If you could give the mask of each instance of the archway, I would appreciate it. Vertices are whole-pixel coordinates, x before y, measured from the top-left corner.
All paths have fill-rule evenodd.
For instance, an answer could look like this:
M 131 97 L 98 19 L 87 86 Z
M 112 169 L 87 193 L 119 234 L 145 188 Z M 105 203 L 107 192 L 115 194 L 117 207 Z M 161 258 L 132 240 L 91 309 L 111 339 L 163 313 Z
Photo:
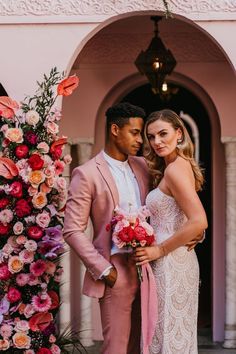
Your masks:
M 94 108 L 90 105 L 84 106 L 81 116 L 84 121 L 78 119 L 78 124 L 83 127 L 85 121 L 89 123 L 90 130 L 95 139 L 94 153 L 102 147 L 104 142 L 104 113 L 108 106 L 119 101 L 128 93 L 137 87 L 147 82 L 144 78 L 137 74 L 131 57 L 126 57 L 127 53 L 135 55 L 137 49 L 135 39 L 128 48 L 123 48 L 122 37 L 120 31 L 122 20 L 126 20 L 126 25 L 130 18 L 134 23 L 137 17 L 142 18 L 142 25 L 140 31 L 144 31 L 145 25 L 149 21 L 149 17 L 153 12 L 140 13 L 120 15 L 98 26 L 89 36 L 90 42 L 87 37 L 80 45 L 80 51 L 83 46 L 83 48 L 73 65 L 73 70 L 78 70 L 84 82 L 86 81 L 87 73 L 89 73 L 89 83 L 87 83 L 90 93 L 89 98 L 93 99 Z M 213 321 L 213 340 L 222 341 L 224 336 L 224 287 L 218 288 L 219 283 L 224 284 L 224 260 L 225 238 L 224 215 L 220 220 L 219 216 L 224 214 L 224 194 L 225 190 L 224 175 L 224 160 L 223 147 L 220 142 L 220 120 L 214 104 L 212 100 L 207 93 L 207 87 L 202 88 L 197 77 L 193 79 L 191 62 L 185 67 L 185 62 L 187 56 L 182 55 L 180 62 L 179 71 L 170 76 L 170 81 L 177 85 L 181 85 L 199 98 L 206 110 L 211 123 L 212 133 L 212 210 L 213 219 L 212 226 L 214 235 L 214 239 L 212 245 L 212 252 L 213 256 L 212 265 L 213 275 L 212 279 L 213 297 L 212 311 Z M 194 33 L 195 36 L 201 32 L 202 36 L 204 31 L 195 24 L 190 21 L 185 19 L 180 16 L 176 16 L 176 21 L 180 24 L 181 20 L 185 24 L 184 28 L 188 31 L 193 27 L 198 33 Z M 226 62 L 226 57 L 223 51 L 219 50 L 214 43 L 213 53 L 213 57 Z M 106 46 L 103 52 L 100 51 L 109 35 L 112 40 L 113 51 L 108 50 Z M 106 66 L 106 70 L 100 71 L 99 64 Z M 120 68 L 118 65 L 123 62 L 129 64 Z M 191 57 L 194 62 L 199 52 Z M 127 28 L 124 25 L 123 32 L 125 37 Z M 118 64 L 113 60 L 119 57 L 120 62 Z M 148 28 L 148 42 L 150 39 L 150 32 Z M 210 44 L 209 36 L 203 35 L 208 38 L 207 44 Z M 172 38 L 172 27 L 169 38 Z M 112 34 L 108 31 L 113 27 Z M 140 41 L 137 45 L 140 51 Z M 81 86 L 80 90 L 87 90 Z M 173 27 L 177 23 L 172 22 Z M 168 46 L 172 49 L 172 43 Z M 114 69 L 109 71 L 107 67 Z M 78 110 L 76 115 L 80 116 Z M 212 60 L 209 56 L 207 60 Z M 75 127 L 72 124 L 74 132 Z M 178 50 L 182 51 L 182 47 Z M 83 72 L 83 64 L 85 69 Z M 96 121 L 94 118 L 96 114 Z M 192 32 L 189 36 L 190 39 Z

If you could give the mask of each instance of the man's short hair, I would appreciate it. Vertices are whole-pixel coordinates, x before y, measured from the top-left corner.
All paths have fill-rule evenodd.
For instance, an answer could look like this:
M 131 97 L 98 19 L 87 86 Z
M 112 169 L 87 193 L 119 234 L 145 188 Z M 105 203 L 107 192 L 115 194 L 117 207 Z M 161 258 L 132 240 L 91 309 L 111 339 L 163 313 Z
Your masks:
M 134 105 L 127 102 L 123 102 L 115 105 L 107 109 L 106 114 L 106 137 L 108 138 L 110 130 L 111 124 L 115 124 L 121 128 L 126 124 L 128 124 L 130 118 L 134 118 L 136 117 L 144 119 L 146 115 L 144 110 L 140 107 Z

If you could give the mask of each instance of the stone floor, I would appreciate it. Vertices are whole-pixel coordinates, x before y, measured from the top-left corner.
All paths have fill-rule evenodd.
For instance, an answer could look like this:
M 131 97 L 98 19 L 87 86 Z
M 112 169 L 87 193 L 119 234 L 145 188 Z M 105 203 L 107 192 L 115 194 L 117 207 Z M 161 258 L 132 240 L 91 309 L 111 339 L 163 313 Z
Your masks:
M 236 349 L 223 349 L 221 345 L 218 343 L 213 343 L 215 344 L 207 345 L 201 345 L 199 348 L 199 354 L 236 354 Z M 101 347 L 101 343 L 100 342 L 96 342 L 94 346 L 87 348 L 86 347 L 87 353 L 88 354 L 99 354 L 99 348 Z M 178 354 L 182 354 L 180 353 L 175 353 Z

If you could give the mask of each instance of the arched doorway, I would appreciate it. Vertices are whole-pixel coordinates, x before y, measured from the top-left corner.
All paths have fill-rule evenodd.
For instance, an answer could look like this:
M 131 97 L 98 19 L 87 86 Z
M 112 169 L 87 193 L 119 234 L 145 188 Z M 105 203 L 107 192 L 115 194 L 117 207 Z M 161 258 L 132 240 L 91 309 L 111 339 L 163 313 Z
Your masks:
M 211 260 L 212 244 L 212 190 L 211 185 L 212 181 L 211 170 L 212 158 L 211 153 L 212 149 L 211 136 L 211 126 L 207 111 L 199 99 L 190 91 L 182 86 L 173 83 L 168 86 L 172 93 L 168 97 L 156 95 L 152 92 L 150 84 L 145 84 L 136 88 L 122 98 L 121 101 L 126 101 L 140 106 L 144 108 L 147 114 L 160 109 L 167 108 L 174 110 L 178 115 L 182 111 L 193 118 L 198 128 L 199 134 L 199 161 L 201 166 L 204 170 L 205 176 L 205 182 L 204 189 L 199 194 L 201 200 L 203 204 L 207 214 L 209 226 L 206 232 L 206 239 L 203 245 L 196 246 L 196 252 L 199 260 L 200 268 L 200 278 L 199 311 L 198 325 L 199 329 L 210 329 L 212 324 L 212 311 L 211 307 L 212 297 L 211 283 L 212 264 Z M 190 125 L 185 123 L 191 136 L 193 134 Z

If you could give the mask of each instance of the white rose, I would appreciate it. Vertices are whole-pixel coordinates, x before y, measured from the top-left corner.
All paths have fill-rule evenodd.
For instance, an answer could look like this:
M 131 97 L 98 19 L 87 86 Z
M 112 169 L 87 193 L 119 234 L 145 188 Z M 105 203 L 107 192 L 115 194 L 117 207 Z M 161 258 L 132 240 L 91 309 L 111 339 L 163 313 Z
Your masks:
M 42 153 L 48 153 L 49 151 L 49 147 L 47 143 L 45 142 L 40 142 L 37 146 L 38 149 L 41 150 Z
M 38 113 L 36 111 L 32 110 L 31 110 L 26 113 L 26 118 L 25 116 L 26 123 L 32 126 L 36 126 L 39 121 L 40 117 Z

